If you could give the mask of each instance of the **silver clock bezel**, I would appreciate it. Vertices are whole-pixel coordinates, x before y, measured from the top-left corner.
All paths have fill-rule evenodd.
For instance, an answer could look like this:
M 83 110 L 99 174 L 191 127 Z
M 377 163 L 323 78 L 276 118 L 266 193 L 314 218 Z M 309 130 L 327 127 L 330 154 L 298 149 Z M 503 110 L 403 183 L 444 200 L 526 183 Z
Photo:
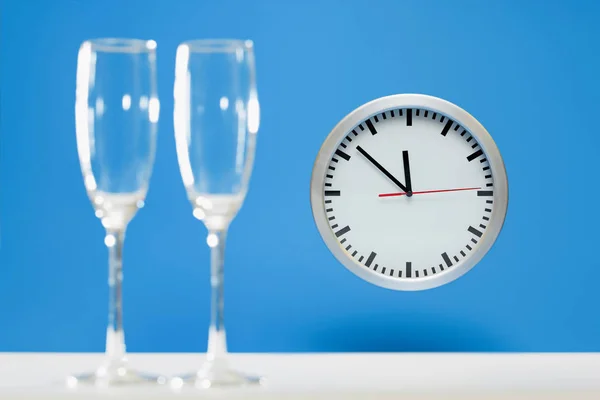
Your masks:
M 486 254 L 494 244 L 504 224 L 508 206 L 508 181 L 504 163 L 497 145 L 482 124 L 460 107 L 444 99 L 422 94 L 397 94 L 383 97 L 373 100 L 352 111 L 339 122 L 328 135 L 318 153 L 313 168 L 310 187 L 310 198 L 314 221 L 325 244 L 339 262 L 357 276 L 375 285 L 394 290 L 411 291 L 435 288 L 455 280 L 471 270 Z M 469 257 L 442 273 L 424 277 L 407 279 L 387 276 L 371 270 L 354 260 L 339 243 L 329 225 L 324 202 L 324 183 L 327 168 L 335 151 L 343 139 L 359 124 L 368 118 L 385 111 L 399 108 L 421 108 L 433 111 L 452 119 L 464 127 L 477 141 L 484 152 L 491 168 L 494 181 L 493 209 L 489 223 L 477 246 Z

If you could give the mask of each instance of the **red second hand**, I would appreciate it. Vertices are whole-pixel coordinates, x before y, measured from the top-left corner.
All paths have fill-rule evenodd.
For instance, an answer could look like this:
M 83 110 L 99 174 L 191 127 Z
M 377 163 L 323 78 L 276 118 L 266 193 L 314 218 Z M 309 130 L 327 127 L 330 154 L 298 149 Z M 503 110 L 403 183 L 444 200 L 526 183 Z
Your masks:
M 454 189 L 434 190 L 424 191 L 412 192 L 413 195 L 420 194 L 436 193 L 447 192 L 461 191 L 474 190 L 478 190 L 482 188 L 480 187 L 474 187 L 472 188 L 458 188 Z M 402 196 L 408 194 L 403 192 L 402 192 L 399 192 L 395 193 L 385 193 L 377 195 L 380 197 L 387 197 Z

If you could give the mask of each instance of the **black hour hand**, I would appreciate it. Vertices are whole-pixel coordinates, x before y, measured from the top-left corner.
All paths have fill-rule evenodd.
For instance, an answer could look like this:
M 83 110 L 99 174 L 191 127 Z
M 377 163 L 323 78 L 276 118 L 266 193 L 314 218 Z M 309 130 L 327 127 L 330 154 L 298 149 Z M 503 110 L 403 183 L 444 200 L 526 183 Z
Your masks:
M 411 176 L 410 172 L 409 155 L 407 150 L 403 151 L 403 160 L 404 168 L 405 182 L 407 190 L 407 194 L 411 195 L 413 190 L 412 187 Z

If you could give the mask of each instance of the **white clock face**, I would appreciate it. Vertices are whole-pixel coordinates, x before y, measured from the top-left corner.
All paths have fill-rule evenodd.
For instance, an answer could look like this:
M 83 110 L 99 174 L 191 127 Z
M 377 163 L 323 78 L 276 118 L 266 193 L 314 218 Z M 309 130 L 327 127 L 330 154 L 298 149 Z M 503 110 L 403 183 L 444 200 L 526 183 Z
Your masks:
M 313 199 L 313 210 L 318 209 L 321 233 L 338 258 L 361 276 L 374 283 L 391 288 L 410 290 L 434 287 L 457 278 L 473 266 L 488 250 L 500 230 L 506 210 L 507 184 L 503 165 L 491 165 L 502 163 L 499 154 L 491 160 L 481 142 L 487 139 L 497 151 L 488 134 L 477 135 L 478 124 L 471 130 L 448 110 L 428 106 L 428 96 L 421 96 L 421 103 L 413 101 L 408 106 L 386 107 L 373 112 L 367 110 L 351 115 L 354 120 L 348 129 L 334 131 L 336 141 L 330 141 L 328 156 L 319 163 L 319 188 L 313 187 L 317 199 Z M 443 108 L 450 104 L 441 100 Z M 315 200 L 321 203 L 315 208 Z

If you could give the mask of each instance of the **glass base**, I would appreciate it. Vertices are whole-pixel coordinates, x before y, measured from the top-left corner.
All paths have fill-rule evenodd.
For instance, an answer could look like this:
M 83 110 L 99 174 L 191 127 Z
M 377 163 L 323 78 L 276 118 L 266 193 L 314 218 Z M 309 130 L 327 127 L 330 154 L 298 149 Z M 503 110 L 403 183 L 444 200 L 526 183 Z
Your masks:
M 167 379 L 163 376 L 153 375 L 135 370 L 123 365 L 116 366 L 100 367 L 94 372 L 68 376 L 66 380 L 66 385 L 70 388 L 75 388 L 79 386 L 116 386 L 139 385 L 143 384 L 148 385 L 158 385 L 167 383 Z
M 170 380 L 170 384 L 173 389 L 179 389 L 189 385 L 200 389 L 251 386 L 256 386 L 264 384 L 264 377 L 253 375 L 248 375 L 242 372 L 230 368 L 226 365 L 216 365 L 208 362 L 203 368 L 195 373 L 188 374 L 175 377 Z

